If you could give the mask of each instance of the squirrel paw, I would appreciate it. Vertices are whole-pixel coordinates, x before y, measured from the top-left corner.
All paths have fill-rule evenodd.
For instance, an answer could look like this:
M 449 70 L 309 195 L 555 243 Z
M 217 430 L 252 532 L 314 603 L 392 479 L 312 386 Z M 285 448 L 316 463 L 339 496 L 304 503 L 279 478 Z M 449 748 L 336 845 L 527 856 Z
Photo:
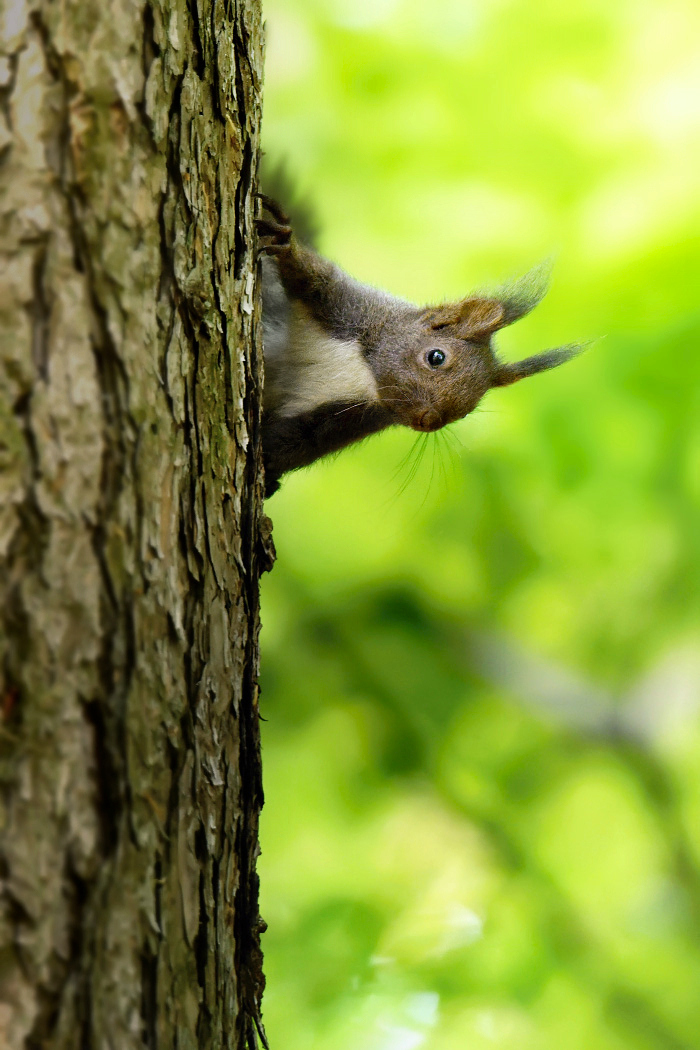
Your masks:
M 255 197 L 261 201 L 264 209 L 274 216 L 278 223 L 288 226 L 290 222 L 289 218 L 283 210 L 280 204 L 274 198 L 262 193 L 256 193 Z
M 261 239 L 258 249 L 258 256 L 265 254 L 278 254 L 287 250 L 291 247 L 292 229 L 288 218 L 277 202 L 263 194 L 255 194 L 261 201 L 265 210 L 271 214 L 272 218 L 259 217 L 254 220 Z

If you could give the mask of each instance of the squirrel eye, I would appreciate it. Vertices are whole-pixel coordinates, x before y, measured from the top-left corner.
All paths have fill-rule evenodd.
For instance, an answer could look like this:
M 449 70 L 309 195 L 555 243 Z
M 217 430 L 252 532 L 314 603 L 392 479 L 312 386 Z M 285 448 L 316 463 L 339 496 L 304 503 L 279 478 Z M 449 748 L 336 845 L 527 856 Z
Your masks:
M 426 353 L 426 360 L 431 368 L 437 368 L 444 364 L 446 357 L 445 353 L 439 349 L 432 349 Z

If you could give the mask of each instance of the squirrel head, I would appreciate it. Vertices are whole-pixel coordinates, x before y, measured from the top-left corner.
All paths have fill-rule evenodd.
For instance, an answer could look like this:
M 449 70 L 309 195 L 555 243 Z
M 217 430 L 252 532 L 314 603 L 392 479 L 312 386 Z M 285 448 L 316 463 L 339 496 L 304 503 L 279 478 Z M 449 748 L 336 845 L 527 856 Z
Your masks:
M 491 296 L 471 296 L 459 302 L 415 310 L 409 331 L 404 323 L 400 340 L 381 349 L 374 360 L 380 399 L 399 422 L 421 432 L 434 431 L 471 413 L 489 388 L 508 385 L 526 377 L 557 366 L 577 355 L 584 347 L 580 345 L 571 345 L 549 350 L 515 363 L 500 362 L 491 344 L 494 333 L 514 322 L 532 310 L 545 294 L 548 285 L 541 269 L 528 274 L 502 293 Z

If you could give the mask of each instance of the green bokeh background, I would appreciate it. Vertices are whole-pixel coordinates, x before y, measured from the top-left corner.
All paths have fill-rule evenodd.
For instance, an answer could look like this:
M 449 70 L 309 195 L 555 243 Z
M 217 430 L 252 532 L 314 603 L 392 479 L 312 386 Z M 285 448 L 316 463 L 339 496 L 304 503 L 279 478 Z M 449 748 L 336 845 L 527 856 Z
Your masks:
M 487 396 L 480 411 L 415 449 L 412 432 L 396 429 L 288 479 L 268 505 L 280 558 L 263 592 L 263 735 L 266 793 L 260 865 L 268 984 L 263 1011 L 273 1047 L 289 1050 L 476 1050 L 495 1046 L 520 1050 L 676 1050 L 700 1046 L 700 305 L 700 8 L 695 0 L 538 0 L 267 0 L 268 46 L 264 138 L 270 156 L 284 159 L 321 221 L 320 248 L 354 275 L 418 302 L 458 297 L 555 257 L 553 288 L 536 312 L 500 336 L 499 349 L 511 359 L 574 340 L 605 336 L 575 363 Z

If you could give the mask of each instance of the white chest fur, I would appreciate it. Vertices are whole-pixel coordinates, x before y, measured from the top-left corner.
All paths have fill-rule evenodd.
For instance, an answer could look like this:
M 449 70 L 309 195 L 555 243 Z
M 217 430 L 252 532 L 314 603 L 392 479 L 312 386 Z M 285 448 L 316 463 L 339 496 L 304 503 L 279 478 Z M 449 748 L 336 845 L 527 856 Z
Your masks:
M 340 340 L 328 335 L 314 319 L 303 304 L 294 301 L 291 308 L 287 346 L 269 355 L 267 342 L 265 357 L 266 381 L 266 404 L 270 400 L 280 417 L 289 417 L 308 412 L 325 404 L 336 402 L 350 403 L 377 402 L 378 396 L 376 380 L 366 361 L 360 345 L 356 340 Z

